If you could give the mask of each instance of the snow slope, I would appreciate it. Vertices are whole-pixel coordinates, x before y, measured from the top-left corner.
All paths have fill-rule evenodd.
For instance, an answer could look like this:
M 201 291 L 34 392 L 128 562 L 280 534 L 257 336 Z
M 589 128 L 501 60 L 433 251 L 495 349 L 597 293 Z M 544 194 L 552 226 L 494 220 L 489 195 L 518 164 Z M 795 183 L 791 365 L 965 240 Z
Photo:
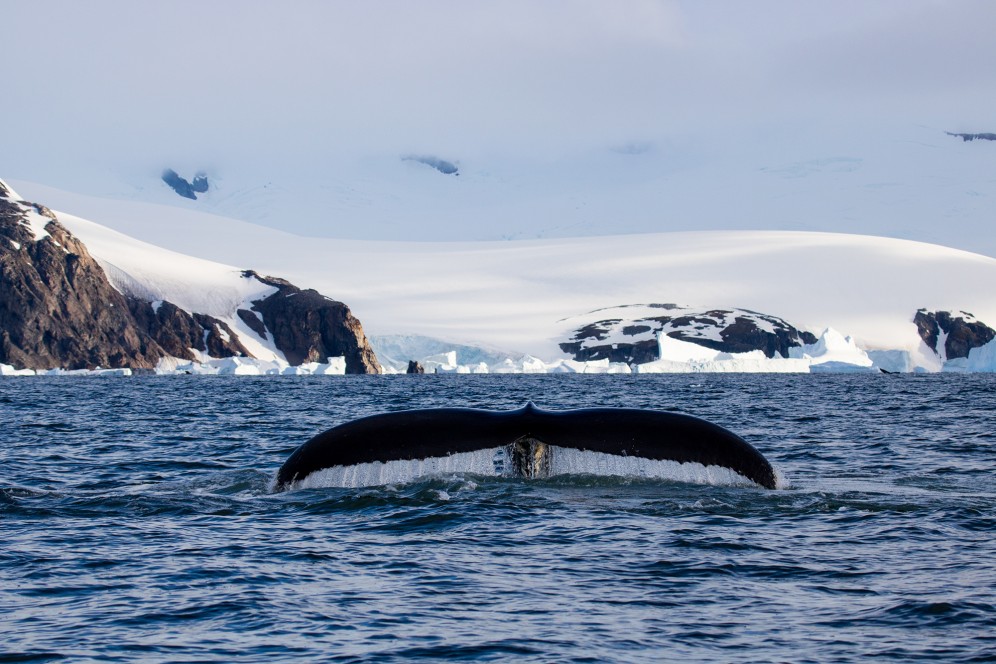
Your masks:
M 404 159 L 405 150 L 357 152 L 297 163 L 256 161 L 210 164 L 151 163 L 116 170 L 82 169 L 51 179 L 44 173 L 23 176 L 112 199 L 156 203 L 187 210 L 218 214 L 303 235 L 352 239 L 422 241 L 517 239 L 704 230 L 810 230 L 914 239 L 996 256 L 996 236 L 988 231 L 996 185 L 991 173 L 996 154 L 996 141 L 963 141 L 944 132 L 949 128 L 894 124 L 854 124 L 846 128 L 814 126 L 682 133 L 530 157 L 483 153 L 433 155 L 459 166 L 459 175 L 445 175 L 426 164 Z M 189 180 L 197 169 L 207 168 L 211 188 L 194 202 L 177 195 L 159 179 L 163 167 L 175 167 Z M 93 210 L 56 195 L 48 205 L 100 220 Z M 14 181 L 23 194 L 41 199 L 32 185 Z
M 851 337 L 862 350 L 899 349 L 917 353 L 921 343 L 911 319 L 918 308 L 969 311 L 992 326 L 996 320 L 996 259 L 951 248 L 903 240 L 843 234 L 782 231 L 712 231 L 494 242 L 384 242 L 305 238 L 246 223 L 168 206 L 92 199 L 86 205 L 105 226 L 60 213 L 60 217 L 121 280 L 122 273 L 149 292 L 228 320 L 236 302 L 253 294 L 242 292 L 237 270 L 249 268 L 280 277 L 348 303 L 369 334 L 421 335 L 527 353 L 547 360 L 562 356 L 557 346 L 571 327 L 569 318 L 600 308 L 643 302 L 669 302 L 708 307 L 740 307 L 777 316 L 818 335 L 829 326 Z M 48 204 L 47 192 L 34 187 L 30 196 Z

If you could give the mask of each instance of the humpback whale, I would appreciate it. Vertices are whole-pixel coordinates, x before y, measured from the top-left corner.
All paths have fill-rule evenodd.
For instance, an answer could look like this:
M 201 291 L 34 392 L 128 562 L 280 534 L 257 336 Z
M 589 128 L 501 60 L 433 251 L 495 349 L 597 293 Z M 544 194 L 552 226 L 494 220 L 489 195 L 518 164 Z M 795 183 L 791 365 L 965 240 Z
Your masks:
M 552 447 L 653 460 L 663 460 L 726 468 L 765 488 L 774 489 L 777 481 L 772 466 L 758 450 L 732 432 L 711 422 L 684 414 L 628 408 L 596 408 L 554 411 L 542 410 L 530 403 L 518 410 L 496 411 L 467 408 L 440 408 L 390 412 L 354 420 L 332 428 L 307 441 L 294 451 L 277 472 L 275 490 L 286 490 L 319 470 L 376 462 L 407 461 L 496 449 L 495 468 L 508 475 L 538 479 L 550 475 Z

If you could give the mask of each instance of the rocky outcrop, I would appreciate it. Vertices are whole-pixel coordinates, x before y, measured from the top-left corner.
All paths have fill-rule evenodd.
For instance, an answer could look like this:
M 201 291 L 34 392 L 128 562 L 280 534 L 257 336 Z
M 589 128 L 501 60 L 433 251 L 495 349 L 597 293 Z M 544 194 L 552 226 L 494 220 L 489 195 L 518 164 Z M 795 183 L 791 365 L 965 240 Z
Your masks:
M 412 161 L 426 165 L 445 175 L 459 175 L 459 169 L 457 165 L 447 160 L 431 155 L 407 155 L 402 157 L 402 161 Z
M 921 338 L 928 347 L 944 359 L 949 360 L 968 357 L 971 349 L 983 346 L 996 338 L 996 331 L 977 319 L 970 313 L 962 311 L 955 313 L 944 311 L 931 312 L 926 309 L 920 309 L 915 313 L 914 322 Z M 944 341 L 939 347 L 942 336 Z
M 959 133 L 945 132 L 950 136 L 962 138 L 963 142 L 967 142 L 977 140 L 981 140 L 996 141 L 996 133 Z
M 190 186 L 191 190 L 196 193 L 206 193 L 209 188 L 209 183 L 206 174 L 202 172 L 198 172 L 193 179 Z
M 324 362 L 330 357 L 344 356 L 346 363 L 346 372 L 351 374 L 380 373 L 381 367 L 359 323 L 345 304 L 324 296 L 314 290 L 303 290 L 284 280 L 260 276 L 249 270 L 243 275 L 251 276 L 277 288 L 277 292 L 264 299 L 253 303 L 252 309 L 260 313 L 264 324 L 277 348 L 284 353 L 289 363 L 295 365 L 307 362 Z
M 260 314 L 246 309 L 238 309 L 236 313 L 243 322 L 256 334 L 263 340 L 268 340 L 268 336 L 267 331 Z
M 634 364 L 642 364 L 660 359 L 657 337 L 662 334 L 722 352 L 739 353 L 760 350 L 769 358 L 777 356 L 788 357 L 790 349 L 818 341 L 811 333 L 799 330 L 780 318 L 747 310 L 729 309 L 696 310 L 673 304 L 651 304 L 647 305 L 628 305 L 590 313 L 586 317 L 590 319 L 573 332 L 569 341 L 558 345 L 576 361 L 605 360 Z
M 197 173 L 191 183 L 171 169 L 168 168 L 163 171 L 161 178 L 168 185 L 180 196 L 193 200 L 197 200 L 197 193 L 203 193 L 208 191 L 209 183 L 206 174 L 202 172 Z
M 655 331 L 654 327 L 646 325 L 633 326 L 625 325 L 623 319 L 603 319 L 586 325 L 576 330 L 569 341 L 560 343 L 559 347 L 573 359 L 580 362 L 607 359 L 613 363 L 642 364 L 660 359 L 656 335 L 650 333 Z M 610 331 L 620 326 L 629 332 L 623 332 L 623 339 L 609 342 Z
M 415 360 L 410 360 L 406 372 L 408 374 L 424 374 L 425 370 L 422 364 Z
M 251 353 L 240 343 L 237 336 L 225 322 L 204 314 L 191 314 L 168 302 L 151 303 L 135 298 L 127 298 L 130 310 L 139 328 L 154 340 L 171 356 L 187 360 L 197 360 L 192 350 L 196 350 L 216 358 L 239 356 L 244 357 L 252 357 Z
M 770 359 L 777 354 L 788 358 L 790 348 L 816 343 L 817 339 L 813 334 L 799 330 L 782 319 L 758 314 L 753 314 L 748 316 L 736 316 L 733 322 L 720 331 L 721 340 L 716 342 L 708 339 L 696 341 L 700 344 L 723 352 L 738 353 L 760 350 Z M 694 339 L 684 337 L 679 334 L 669 333 L 673 337 L 691 341 Z M 718 312 L 707 312 L 709 316 Z
M 152 368 L 166 352 L 136 326 L 125 297 L 111 286 L 99 264 L 90 256 L 85 246 L 57 221 L 52 213 L 42 206 L 10 199 L 11 192 L 5 186 L 0 199 L 0 362 L 19 368 Z

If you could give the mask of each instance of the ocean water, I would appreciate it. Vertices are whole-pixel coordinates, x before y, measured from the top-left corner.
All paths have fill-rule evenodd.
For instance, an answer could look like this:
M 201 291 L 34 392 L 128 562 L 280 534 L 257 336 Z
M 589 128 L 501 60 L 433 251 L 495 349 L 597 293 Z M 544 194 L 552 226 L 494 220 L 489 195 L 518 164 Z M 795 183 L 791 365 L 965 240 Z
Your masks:
M 996 662 L 996 376 L 775 375 L 613 376 L 174 377 L 0 379 L 0 661 L 531 661 L 535 662 L 940 660 Z M 389 486 L 270 492 L 275 471 L 296 446 L 333 424 L 388 410 L 444 406 L 515 408 L 530 400 L 547 409 L 618 406 L 677 410 L 710 419 L 740 434 L 766 455 L 789 483 L 783 490 L 576 474 L 538 481 L 448 473 Z

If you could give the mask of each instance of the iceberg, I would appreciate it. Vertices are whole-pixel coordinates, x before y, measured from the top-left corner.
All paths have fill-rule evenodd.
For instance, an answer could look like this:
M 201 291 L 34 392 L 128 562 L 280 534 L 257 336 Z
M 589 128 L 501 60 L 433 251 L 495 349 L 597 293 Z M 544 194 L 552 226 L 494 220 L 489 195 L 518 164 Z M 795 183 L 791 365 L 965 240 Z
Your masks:
M 715 372 L 783 373 L 874 371 L 874 363 L 865 351 L 859 349 L 851 336 L 846 337 L 832 328 L 826 328 L 815 343 L 792 348 L 787 358 L 777 354 L 769 359 L 760 349 L 743 353 L 724 353 L 690 342 L 672 338 L 663 333 L 658 336 L 659 360 L 633 366 L 634 373 L 686 373 Z
M 659 360 L 633 366 L 633 373 L 697 373 L 708 372 L 791 373 L 804 373 L 809 371 L 809 361 L 779 357 L 767 358 L 762 351 L 752 351 L 744 353 L 725 353 L 694 343 L 673 338 L 661 332 L 658 337 Z
M 865 351 L 859 348 L 851 336 L 845 336 L 833 328 L 827 327 L 814 344 L 809 344 L 790 349 L 790 358 L 808 361 L 810 365 L 810 372 L 816 373 L 831 372 L 869 372 L 878 370 L 874 362 Z
M 36 375 L 35 370 L 29 369 L 16 369 L 11 365 L 0 363 L 0 376 L 32 376 Z
M 943 364 L 943 372 L 996 372 L 996 338 L 983 346 L 971 349 L 967 358 L 960 358 L 948 360 Z

